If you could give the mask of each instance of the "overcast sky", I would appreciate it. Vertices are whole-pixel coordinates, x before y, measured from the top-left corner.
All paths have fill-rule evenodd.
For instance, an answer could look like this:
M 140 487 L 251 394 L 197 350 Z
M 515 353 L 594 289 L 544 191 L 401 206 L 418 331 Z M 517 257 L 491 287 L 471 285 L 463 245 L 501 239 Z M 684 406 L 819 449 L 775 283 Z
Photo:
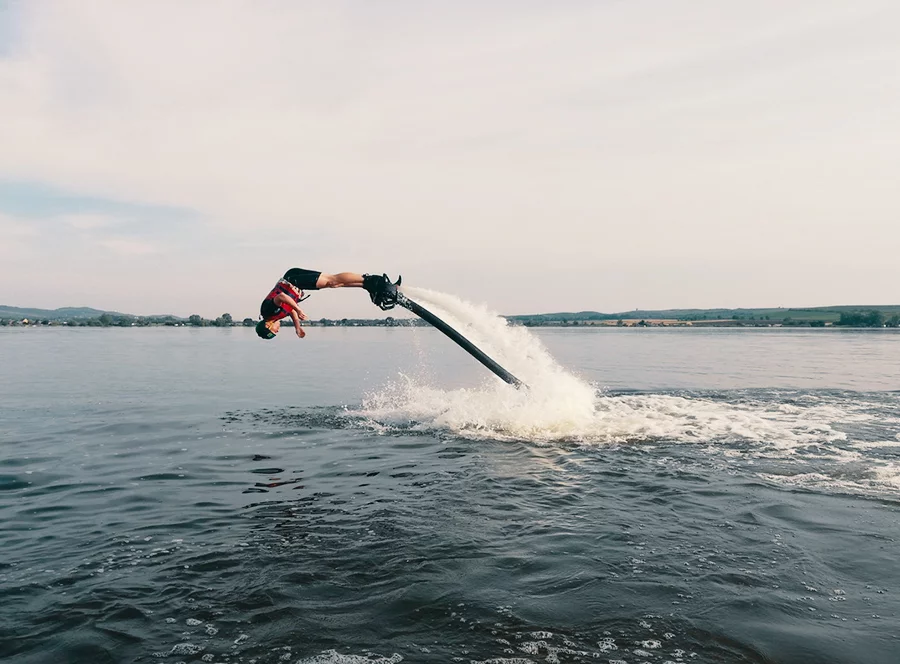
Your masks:
M 257 316 L 259 301 L 287 267 L 401 274 L 409 284 L 451 292 L 504 313 L 685 307 L 805 306 L 900 303 L 900 4 L 894 0 L 632 0 L 396 2 L 0 1 L 0 304 L 43 307 L 86 306 L 143 314 Z M 379 315 L 361 291 L 326 291 L 305 304 L 313 318 Z

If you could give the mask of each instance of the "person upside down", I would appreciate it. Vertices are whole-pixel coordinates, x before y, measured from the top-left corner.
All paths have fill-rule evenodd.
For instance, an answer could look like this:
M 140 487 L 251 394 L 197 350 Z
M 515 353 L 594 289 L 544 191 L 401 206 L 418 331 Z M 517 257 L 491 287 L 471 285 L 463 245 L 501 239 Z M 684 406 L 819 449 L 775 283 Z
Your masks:
M 397 287 L 401 282 L 400 278 L 393 284 L 386 275 L 359 274 L 350 272 L 330 274 L 299 268 L 291 268 L 284 275 L 262 302 L 260 309 L 261 320 L 256 326 L 256 332 L 261 339 L 273 339 L 279 331 L 282 319 L 289 316 L 293 322 L 296 334 L 301 338 L 306 337 L 300 321 L 309 319 L 299 306 L 299 302 L 310 297 L 303 292 L 328 288 L 356 287 L 365 289 L 369 294 L 372 302 L 384 310 L 393 307 L 397 301 Z

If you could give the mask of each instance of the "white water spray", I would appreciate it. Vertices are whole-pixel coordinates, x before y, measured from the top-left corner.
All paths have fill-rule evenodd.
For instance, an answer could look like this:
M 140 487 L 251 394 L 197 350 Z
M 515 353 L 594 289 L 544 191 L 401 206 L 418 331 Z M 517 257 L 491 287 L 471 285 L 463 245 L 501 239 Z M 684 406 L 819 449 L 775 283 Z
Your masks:
M 445 431 L 472 438 L 523 440 L 536 443 L 569 442 L 592 445 L 647 440 L 666 440 L 672 442 L 700 442 L 738 440 L 762 443 L 769 453 L 788 454 L 797 446 L 841 439 L 844 435 L 834 429 L 813 410 L 789 411 L 666 395 L 604 395 L 594 386 L 560 366 L 530 329 L 511 325 L 498 314 L 454 296 L 425 289 L 403 287 L 403 291 L 426 306 L 526 384 L 529 389 L 516 389 L 489 375 L 481 386 L 467 389 L 446 390 L 406 376 L 369 395 L 360 414 L 376 427 Z
M 527 384 L 529 389 L 517 389 L 492 377 L 479 388 L 448 391 L 434 388 L 405 377 L 365 401 L 365 414 L 379 423 L 417 422 L 426 428 L 436 427 L 478 436 L 537 440 L 566 439 L 578 436 L 595 418 L 595 388 L 563 369 L 553 358 L 540 341 L 525 328 L 510 326 L 505 319 L 483 307 L 468 303 L 454 296 L 418 288 L 403 288 L 404 292 L 425 305 L 492 358 Z

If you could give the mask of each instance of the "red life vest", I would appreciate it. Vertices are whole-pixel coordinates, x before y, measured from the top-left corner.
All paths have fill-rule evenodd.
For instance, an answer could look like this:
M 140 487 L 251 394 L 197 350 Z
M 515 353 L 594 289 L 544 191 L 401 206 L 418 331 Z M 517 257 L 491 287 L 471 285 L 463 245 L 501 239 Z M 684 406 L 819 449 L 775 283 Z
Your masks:
M 292 284 L 281 278 L 276 284 L 272 291 L 264 299 L 264 301 L 273 301 L 273 305 L 281 309 L 273 316 L 268 317 L 264 320 L 271 321 L 280 320 L 288 315 L 293 309 L 289 304 L 285 303 L 278 305 L 274 304 L 274 299 L 278 294 L 283 294 L 291 298 L 296 302 L 300 302 L 303 292 Z

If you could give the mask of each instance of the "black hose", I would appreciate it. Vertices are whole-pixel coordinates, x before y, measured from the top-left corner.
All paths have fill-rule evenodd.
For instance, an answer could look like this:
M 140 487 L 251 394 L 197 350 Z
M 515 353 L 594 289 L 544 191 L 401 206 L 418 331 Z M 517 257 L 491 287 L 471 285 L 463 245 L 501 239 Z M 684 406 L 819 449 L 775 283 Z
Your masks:
M 506 370 L 457 331 L 434 314 L 406 296 L 401 293 L 397 293 L 397 303 L 431 324 L 455 342 L 500 378 L 506 382 L 519 388 L 527 386 L 521 381 Z

